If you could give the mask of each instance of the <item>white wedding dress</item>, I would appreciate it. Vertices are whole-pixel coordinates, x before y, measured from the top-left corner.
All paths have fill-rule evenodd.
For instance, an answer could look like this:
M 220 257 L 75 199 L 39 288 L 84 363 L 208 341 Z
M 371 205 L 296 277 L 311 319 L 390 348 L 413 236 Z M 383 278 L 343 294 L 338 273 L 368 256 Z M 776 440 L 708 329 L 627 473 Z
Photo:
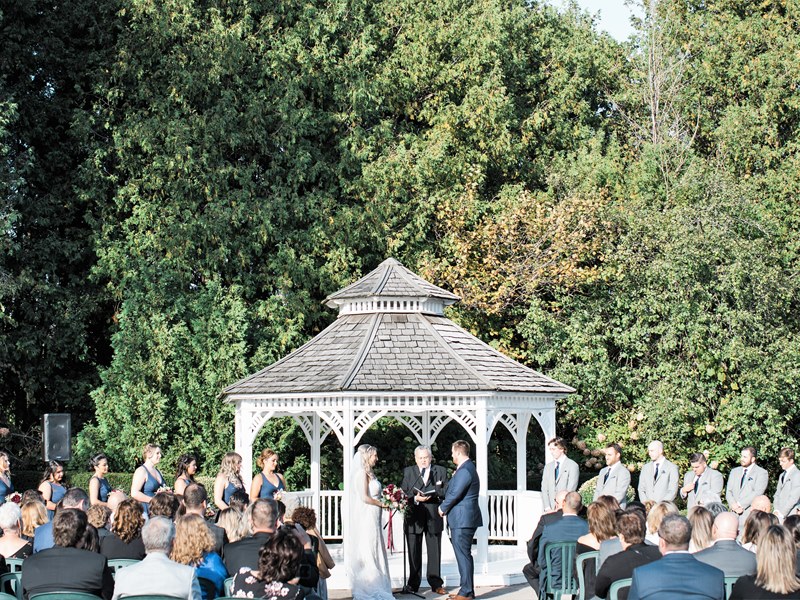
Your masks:
M 385 542 L 382 533 L 382 507 L 364 503 L 364 480 L 367 476 L 363 469 L 357 468 L 352 479 L 353 491 L 350 509 L 350 521 L 354 536 L 347 541 L 347 568 L 351 583 L 353 600 L 394 600 L 392 593 Z M 382 489 L 380 482 L 374 478 L 370 478 L 368 488 L 369 496 L 379 500 Z

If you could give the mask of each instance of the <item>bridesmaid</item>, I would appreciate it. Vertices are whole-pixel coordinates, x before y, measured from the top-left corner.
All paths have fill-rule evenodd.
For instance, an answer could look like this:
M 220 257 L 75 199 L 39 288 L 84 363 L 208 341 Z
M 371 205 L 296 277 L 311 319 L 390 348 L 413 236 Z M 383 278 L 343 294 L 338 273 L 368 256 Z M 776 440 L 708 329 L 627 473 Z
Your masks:
M 136 469 L 133 476 L 131 490 L 131 496 L 141 503 L 145 515 L 148 515 L 148 506 L 150 501 L 161 487 L 165 487 L 165 481 L 162 474 L 155 466 L 160 462 L 162 454 L 160 446 L 152 444 L 147 444 L 144 449 L 143 453 L 144 463 Z
M 214 484 L 214 503 L 220 511 L 229 508 L 230 497 L 238 490 L 244 491 L 244 484 L 240 473 L 242 462 L 242 458 L 237 452 L 228 452 L 224 456 L 221 462 L 220 470 L 216 477 Z
M 192 454 L 184 454 L 179 458 L 176 470 L 176 479 L 173 488 L 174 494 L 182 496 L 187 486 L 196 483 L 194 476 L 197 471 L 197 458 Z
M 253 501 L 259 498 L 273 498 L 277 492 L 282 491 L 286 489 L 284 477 L 276 472 L 278 464 L 278 455 L 270 449 L 264 449 L 259 456 L 256 462 L 259 467 L 262 471 L 259 475 L 253 478 L 250 491 L 250 499 Z
M 41 493 L 47 509 L 49 520 L 52 520 L 56 506 L 66 493 L 67 489 L 62 483 L 64 479 L 64 466 L 60 461 L 52 460 L 48 462 L 38 489 Z
M 105 477 L 109 470 L 108 460 L 105 454 L 99 453 L 91 458 L 89 462 L 94 472 L 94 474 L 89 481 L 89 489 L 90 505 L 98 505 L 107 506 L 108 498 L 109 493 L 112 491 L 112 487 Z
M 0 451 L 0 505 L 4 504 L 7 496 L 13 494 L 15 490 L 11 480 L 10 465 L 10 457 L 6 452 Z

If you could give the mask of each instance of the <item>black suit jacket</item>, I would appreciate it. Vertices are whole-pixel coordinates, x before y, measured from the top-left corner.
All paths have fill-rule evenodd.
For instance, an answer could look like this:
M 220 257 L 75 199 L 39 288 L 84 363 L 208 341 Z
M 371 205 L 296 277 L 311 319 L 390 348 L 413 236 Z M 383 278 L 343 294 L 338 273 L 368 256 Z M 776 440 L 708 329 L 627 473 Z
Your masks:
M 598 572 L 595 582 L 595 595 L 601 598 L 606 598 L 612 584 L 618 580 L 631 578 L 634 569 L 660 559 L 662 555 L 658 547 L 642 543 L 631 545 L 625 550 L 608 557 Z M 620 591 L 620 600 L 627 600 L 628 589 Z
M 405 523 L 406 530 L 410 533 L 419 534 L 426 531 L 430 533 L 441 533 L 444 528 L 443 518 L 438 513 L 439 506 L 445 494 L 448 482 L 447 471 L 444 467 L 437 465 L 431 465 L 428 480 L 428 485 L 424 486 L 419 467 L 415 465 L 404 469 L 401 487 L 409 498 L 409 509 L 406 514 Z M 414 486 L 424 491 L 433 488 L 436 492 L 428 501 L 417 504 L 413 498 L 416 494 Z
M 216 552 L 220 557 L 224 557 L 224 547 L 227 543 L 227 537 L 225 529 L 207 521 L 206 523 L 210 533 L 214 541 L 214 545 L 213 552 Z
M 65 548 L 56 546 L 33 555 L 25 559 L 22 577 L 22 585 L 26 598 L 36 594 L 57 591 L 77 591 L 91 593 L 109 600 L 113 594 L 114 582 L 111 570 L 104 555 L 77 548 Z
M 536 528 L 531 538 L 527 543 L 527 549 L 529 560 L 534 566 L 538 566 L 537 564 L 539 549 L 539 543 L 544 530 L 544 527 L 553 523 L 554 523 L 563 517 L 563 511 L 559 510 L 554 512 L 543 514 L 540 518 Z
M 259 550 L 271 537 L 271 533 L 259 532 L 236 542 L 225 544 L 224 549 L 224 563 L 229 575 L 234 576 L 244 567 L 258 571 Z M 316 563 L 316 559 L 311 550 L 305 550 L 300 567 L 300 578 L 299 585 L 315 589 L 319 580 L 319 573 Z

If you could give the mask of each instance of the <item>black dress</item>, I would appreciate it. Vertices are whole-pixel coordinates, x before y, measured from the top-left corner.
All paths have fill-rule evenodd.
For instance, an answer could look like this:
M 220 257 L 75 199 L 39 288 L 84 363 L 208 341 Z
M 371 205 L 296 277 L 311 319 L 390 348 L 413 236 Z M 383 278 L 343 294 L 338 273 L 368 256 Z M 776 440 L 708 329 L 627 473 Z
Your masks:
M 786 594 L 781 594 L 768 591 L 755 583 L 756 575 L 746 575 L 739 578 L 736 582 L 734 586 L 729 600 L 753 600 L 790 599 L 800 599 L 800 590 Z
M 32 542 L 28 541 L 28 542 L 18 549 L 16 552 L 6 558 L 20 558 L 25 559 L 33 553 L 33 547 Z
M 113 532 L 101 539 L 101 553 L 109 559 L 133 559 L 140 560 L 144 558 L 146 554 L 145 548 L 142 541 L 141 534 L 127 543 L 122 540 Z

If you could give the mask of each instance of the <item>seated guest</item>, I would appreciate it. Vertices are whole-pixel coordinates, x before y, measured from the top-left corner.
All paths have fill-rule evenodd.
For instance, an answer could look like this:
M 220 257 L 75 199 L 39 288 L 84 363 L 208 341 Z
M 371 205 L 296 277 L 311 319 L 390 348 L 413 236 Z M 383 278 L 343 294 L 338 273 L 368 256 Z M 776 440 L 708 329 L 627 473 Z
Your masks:
M 588 525 L 578 514 L 582 507 L 581 496 L 576 492 L 567 492 L 562 508 L 563 514 L 562 518 L 549 525 L 545 526 L 540 542 L 537 561 L 541 568 L 540 577 L 540 589 L 544 586 L 548 576 L 546 556 L 546 545 L 551 542 L 576 542 L 579 537 L 588 533 Z M 557 588 L 560 584 L 561 572 L 561 557 L 559 552 L 551 555 L 554 572 L 551 574 L 553 583 Z
M 604 503 L 598 502 L 592 502 L 587 509 L 587 517 L 589 533 L 577 538 L 576 561 L 581 554 L 598 550 L 602 542 L 616 537 L 616 513 Z M 594 594 L 595 579 L 597 571 L 597 559 L 593 558 L 584 563 L 584 597 L 591 598 Z
M 770 513 L 772 512 L 772 507 L 771 502 L 768 496 L 764 495 L 760 495 L 755 498 L 751 506 L 751 511 L 760 511 Z
M 783 525 L 792 536 L 795 542 L 797 550 L 797 566 L 796 571 L 798 576 L 800 576 L 800 515 L 791 515 L 785 519 Z
M 744 575 L 751 575 L 756 573 L 756 558 L 753 553 L 741 547 L 737 542 L 739 517 L 734 512 L 723 512 L 715 518 L 712 530 L 713 544 L 709 547 L 696 553 L 695 557 L 700 561 L 715 567 L 723 571 L 726 577 L 740 577 Z
M 300 566 L 304 552 L 302 543 L 289 531 L 281 528 L 259 551 L 257 570 L 244 567 L 234 575 L 231 595 L 247 597 L 282 598 L 288 600 L 300 600 L 305 597 L 305 591 L 298 585 Z
M 634 569 L 628 600 L 673 600 L 681 598 L 724 600 L 725 596 L 724 576 L 722 571 L 699 561 L 687 552 L 691 536 L 691 525 L 685 517 L 678 515 L 667 515 L 662 521 L 659 531 L 659 548 L 662 558 L 643 566 Z
M 749 600 L 783 598 L 800 599 L 800 582 L 795 571 L 795 544 L 790 533 L 782 527 L 777 525 L 770 525 L 759 540 L 756 553 L 757 565 L 757 571 L 755 575 L 746 575 L 739 578 L 735 584 L 729 600 Z
M 619 539 L 615 536 L 600 542 L 598 562 L 598 569 L 608 557 L 622 550 Z M 620 505 L 616 498 L 612 496 L 605 495 L 597 498 L 596 502 L 605 504 L 608 508 L 614 512 L 615 518 L 622 510 Z
M 712 520 L 716 518 L 720 514 L 724 512 L 729 512 L 725 506 L 725 505 L 720 502 L 711 502 L 703 505 L 708 511 L 712 515 Z
M 0 537 L 0 557 L 5 558 L 25 558 L 32 553 L 32 546 L 31 542 L 22 538 L 20 534 L 21 522 L 21 510 L 14 502 L 8 502 L 0 506 L 0 529 L 2 529 L 2 537 Z M 4 572 L 5 560 L 0 566 L 0 573 Z
M 100 540 L 96 528 L 88 522 L 84 534 L 75 547 L 81 549 L 87 550 L 91 552 L 98 553 L 100 552 Z M 88 513 L 87 515 L 87 522 L 88 520 Z
M 272 498 L 258 498 L 249 509 L 250 528 L 253 534 L 238 541 L 227 544 L 224 548 L 224 560 L 226 568 L 229 574 L 239 573 L 243 567 L 255 571 L 259 564 L 259 550 L 270 538 L 276 532 L 277 510 L 277 502 Z M 313 588 L 317 587 L 319 575 L 312 549 L 310 539 L 300 526 L 296 526 L 298 535 L 303 543 L 305 550 L 301 564 L 301 575 L 300 584 L 306 587 Z
M 689 548 L 689 552 L 694 553 L 707 548 L 712 544 L 712 536 L 713 518 L 710 512 L 704 506 L 696 505 L 688 511 L 687 516 L 692 528 L 692 535 Z
M 779 524 L 778 517 L 774 514 L 761 511 L 752 511 L 746 520 L 742 537 L 742 547 L 750 551 L 755 553 L 759 539 L 763 532 L 771 525 L 775 525 Z
M 531 538 L 527 543 L 527 551 L 530 562 L 523 567 L 522 572 L 530 586 L 536 591 L 537 597 L 539 594 L 539 575 L 541 570 L 541 566 L 538 562 L 538 556 L 541 537 L 545 527 L 546 526 L 562 518 L 563 514 L 563 503 L 569 490 L 559 490 L 555 495 L 553 506 L 556 509 L 552 512 L 546 513 L 541 516 Z
M 176 525 L 176 533 L 172 551 L 169 557 L 175 562 L 195 567 L 197 577 L 206 579 L 212 582 L 215 588 L 215 594 L 209 598 L 203 589 L 203 600 L 213 600 L 214 597 L 223 595 L 223 585 L 227 575 L 226 569 L 219 555 L 213 551 L 214 545 L 214 540 L 202 516 L 195 514 L 187 514 L 177 520 Z
M 73 508 L 60 508 L 54 518 L 52 530 L 55 545 L 25 559 L 22 575 L 22 588 L 27 597 L 45 592 L 66 591 L 90 593 L 107 599 L 111 598 L 114 583 L 111 571 L 104 556 L 76 547 L 83 537 L 88 523 L 85 511 Z
M 35 529 L 49 521 L 44 503 L 40 500 L 33 500 L 23 501 L 20 507 L 22 522 L 21 536 L 28 541 L 33 542 Z
M 234 508 L 227 508 L 219 512 L 217 516 L 217 526 L 224 530 L 226 544 L 235 542 L 249 535 L 249 531 L 245 522 L 244 515 L 238 510 Z
M 60 503 L 60 508 L 74 508 L 79 510 L 85 512 L 89 506 L 89 498 L 87 493 L 83 490 L 79 488 L 72 488 L 65 493 Z M 34 533 L 33 549 L 35 554 L 36 553 L 54 546 L 53 527 L 53 522 L 50 521 L 38 527 Z
M 645 525 L 645 519 L 639 511 L 626 511 L 617 518 L 616 526 L 623 551 L 608 557 L 596 576 L 594 592 L 598 598 L 607 598 L 611 585 L 618 580 L 630 578 L 635 568 L 652 562 L 661 558 L 661 553 L 657 547 L 644 543 Z M 619 600 L 626 600 L 628 589 L 620 591 Z
M 117 573 L 115 582 L 113 600 L 130 596 L 151 594 L 161 596 L 167 596 L 189 600 L 201 600 L 201 589 L 193 567 L 182 565 L 170 560 L 169 555 L 172 550 L 175 534 L 175 523 L 164 517 L 153 517 L 142 527 L 142 537 L 146 552 L 146 556 L 140 563 L 126 567 Z
M 146 552 L 141 533 L 144 523 L 143 509 L 140 503 L 131 497 L 123 502 L 118 507 L 112 527 L 112 532 L 101 540 L 101 551 L 108 559 L 134 559 L 139 560 L 144 558 Z
M 100 540 L 110 534 L 110 523 L 111 511 L 106 504 L 95 504 L 90 507 L 87 512 L 87 517 L 90 525 L 94 526 Z
M 293 511 L 292 516 L 294 522 L 300 524 L 312 540 L 312 545 L 316 550 L 317 564 L 319 571 L 319 583 L 316 591 L 322 600 L 327 600 L 328 597 L 326 580 L 331 576 L 330 569 L 335 568 L 335 562 L 330 554 L 326 544 L 320 533 L 316 527 L 316 512 L 310 507 L 299 506 Z
M 204 520 L 207 507 L 207 493 L 205 487 L 199 484 L 191 484 L 186 487 L 184 491 L 184 501 L 186 516 L 191 514 L 200 516 L 205 524 L 214 541 L 213 551 L 221 556 L 223 550 L 224 544 L 228 542 L 224 528 Z
M 149 516 L 162 516 L 170 519 L 174 521 L 178 513 L 180 506 L 180 502 L 174 493 L 166 491 L 156 493 L 149 503 Z
M 658 546 L 658 530 L 663 519 L 668 514 L 678 514 L 679 510 L 673 502 L 664 501 L 658 503 L 651 509 L 647 515 L 647 532 L 645 541 L 655 546 Z
M 250 499 L 248 493 L 244 490 L 237 490 L 229 497 L 229 507 L 239 510 L 243 515 L 250 506 Z

